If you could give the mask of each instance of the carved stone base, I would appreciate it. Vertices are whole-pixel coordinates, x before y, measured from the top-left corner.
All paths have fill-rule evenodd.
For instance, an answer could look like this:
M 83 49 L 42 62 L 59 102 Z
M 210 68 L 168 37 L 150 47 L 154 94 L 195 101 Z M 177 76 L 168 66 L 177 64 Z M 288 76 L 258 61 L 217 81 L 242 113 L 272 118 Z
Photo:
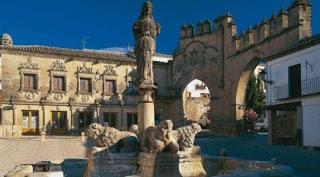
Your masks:
M 139 167 L 139 173 L 140 177 L 205 177 L 206 173 L 203 167 L 202 162 L 202 158 L 200 154 L 193 153 L 187 152 L 178 152 L 178 154 L 164 153 L 155 154 L 149 153 L 140 153 L 138 161 Z
M 138 154 L 134 153 L 109 153 L 106 151 L 102 151 L 94 154 L 92 156 L 89 160 L 87 169 L 84 175 L 84 177 L 123 177 L 137 174 L 137 162 Z

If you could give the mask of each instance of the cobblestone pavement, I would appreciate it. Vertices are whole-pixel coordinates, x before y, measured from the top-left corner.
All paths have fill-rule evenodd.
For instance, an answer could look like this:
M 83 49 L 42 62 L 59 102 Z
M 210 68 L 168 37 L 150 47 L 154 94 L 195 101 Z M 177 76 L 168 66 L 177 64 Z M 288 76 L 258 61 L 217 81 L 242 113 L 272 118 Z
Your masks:
M 0 138 L 0 177 L 1 177 L 18 164 L 25 164 L 34 163 L 45 160 L 52 161 L 62 161 L 65 159 L 81 159 L 85 158 L 85 147 L 81 141 L 81 137 L 47 137 L 47 140 L 44 142 L 41 141 L 40 137 L 36 136 L 30 137 L 26 136 L 19 138 Z

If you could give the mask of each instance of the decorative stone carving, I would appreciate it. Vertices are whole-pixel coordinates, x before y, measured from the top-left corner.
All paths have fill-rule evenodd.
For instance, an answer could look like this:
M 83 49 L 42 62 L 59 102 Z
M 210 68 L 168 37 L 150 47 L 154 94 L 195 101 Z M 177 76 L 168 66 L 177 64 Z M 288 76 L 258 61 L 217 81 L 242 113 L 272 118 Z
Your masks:
M 136 134 L 129 132 L 124 131 L 120 131 L 114 128 L 110 127 L 104 127 L 101 125 L 96 123 L 92 123 L 86 131 L 86 135 L 90 138 L 94 139 L 95 141 L 95 146 L 99 148 L 109 149 L 108 150 L 108 151 L 113 153 L 132 152 L 138 152 L 139 148 L 139 142 L 137 137 Z
M 78 73 L 87 74 L 93 74 L 92 68 L 87 67 L 85 62 L 83 62 L 83 66 L 82 67 L 78 67 Z
M 39 68 L 38 64 L 34 63 L 32 63 L 32 59 L 31 56 L 27 56 L 27 63 L 20 63 L 20 65 L 19 69 L 39 69 Z
M 87 95 L 81 95 L 81 100 L 84 102 L 88 102 L 89 100 L 89 96 Z
M 35 93 L 29 92 L 25 92 L 24 95 L 26 100 L 32 101 L 35 97 Z
M 177 130 L 172 131 L 172 134 L 175 140 L 178 142 L 180 152 L 181 151 L 188 151 L 193 149 L 194 147 L 194 142 L 196 134 L 200 132 L 201 131 L 201 127 L 200 125 L 196 123 L 192 123 L 191 125 L 182 127 L 177 129 Z
M 106 69 L 103 74 L 105 75 L 112 76 L 117 76 L 116 72 L 114 68 L 114 66 L 110 65 L 106 65 L 105 67 Z
M 200 154 L 195 152 L 196 153 L 192 153 L 181 151 L 175 154 L 169 153 L 161 153 L 157 154 L 149 153 L 140 153 L 138 161 L 139 169 L 139 176 L 142 177 L 204 177 L 208 176 L 205 171 L 202 164 L 202 158 Z
M 95 85 L 95 89 L 96 93 L 100 93 L 102 89 L 103 81 L 103 77 L 99 72 L 98 70 L 95 74 L 94 79 L 95 83 L 94 81 Z
M 53 71 L 61 71 L 65 72 L 66 70 L 65 64 L 64 63 L 59 61 L 60 60 L 55 60 L 57 61 L 53 61 L 50 67 L 50 70 Z
M 197 133 L 201 132 L 201 126 L 196 123 L 192 123 L 191 125 L 179 128 L 176 130 L 172 130 L 173 124 L 171 120 L 166 120 L 161 122 L 159 126 L 155 127 L 151 127 L 147 128 L 142 137 L 142 144 L 141 148 L 143 152 L 152 153 L 167 152 L 176 153 L 179 151 L 192 151 L 194 146 L 193 147 L 195 137 Z
M 54 97 L 53 95 L 54 100 L 59 102 L 63 100 L 64 96 L 64 94 L 54 94 Z
M 165 151 L 165 150 L 174 153 L 178 152 L 179 148 L 177 142 L 173 138 L 171 133 L 173 126 L 173 124 L 171 120 L 166 120 L 161 122 L 159 126 L 155 127 L 150 127 L 145 130 L 143 134 L 141 144 L 141 148 L 143 152 L 153 153 L 157 153 Z
M 145 2 L 141 11 L 141 14 L 138 20 L 133 27 L 133 31 L 135 39 L 135 47 L 134 51 L 137 59 L 138 80 L 142 84 L 154 85 L 153 84 L 152 58 L 155 53 L 155 41 L 157 36 L 160 32 L 160 25 L 154 21 L 152 13 L 152 3 L 149 1 Z
M 136 80 L 138 76 L 138 73 L 136 69 L 137 68 L 131 67 L 131 71 L 129 73 L 127 70 L 127 76 L 126 74 L 128 82 L 130 80 L 131 81 L 135 81 Z

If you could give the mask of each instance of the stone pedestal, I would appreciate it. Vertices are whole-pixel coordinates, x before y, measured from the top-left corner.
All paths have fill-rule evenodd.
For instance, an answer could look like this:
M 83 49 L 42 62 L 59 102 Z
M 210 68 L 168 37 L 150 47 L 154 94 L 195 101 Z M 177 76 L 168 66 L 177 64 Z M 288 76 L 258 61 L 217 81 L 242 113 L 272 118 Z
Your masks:
M 105 151 L 98 152 L 92 155 L 89 159 L 88 166 L 86 171 L 84 175 L 84 177 L 123 177 L 137 174 L 137 162 L 138 154 L 134 153 L 108 153 L 105 149 Z
M 193 153 L 187 152 L 178 152 L 178 154 L 164 153 L 155 154 L 149 153 L 140 153 L 138 161 L 139 167 L 139 173 L 140 177 L 205 177 L 206 173 L 203 167 L 202 162 L 202 158 L 200 154 Z

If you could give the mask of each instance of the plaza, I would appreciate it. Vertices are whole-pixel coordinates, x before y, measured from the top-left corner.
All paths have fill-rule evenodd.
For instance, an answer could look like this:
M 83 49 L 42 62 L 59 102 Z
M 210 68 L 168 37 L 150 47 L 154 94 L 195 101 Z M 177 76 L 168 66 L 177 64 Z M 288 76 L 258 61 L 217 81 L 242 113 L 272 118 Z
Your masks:
M 259 177 L 315 177 L 320 171 L 320 155 L 318 151 L 320 147 L 320 96 L 320 36 L 313 22 L 318 4 L 308 0 L 296 0 L 281 3 L 286 5 L 247 27 L 243 28 L 241 21 L 228 10 L 219 15 L 193 23 L 179 24 L 176 46 L 173 51 L 162 53 L 166 44 L 162 38 L 162 33 L 169 34 L 166 28 L 167 20 L 160 18 L 166 13 L 159 13 L 161 5 L 148 0 L 142 3 L 140 14 L 135 8 L 127 12 L 128 18 L 120 20 L 120 15 L 116 23 L 130 20 L 130 26 L 121 22 L 127 32 L 117 38 L 113 35 L 109 40 L 120 40 L 127 35 L 130 28 L 130 37 L 125 40 L 135 44 L 131 48 L 129 42 L 127 48 L 103 47 L 87 48 L 87 36 L 81 39 L 81 49 L 69 47 L 66 42 L 57 47 L 46 40 L 40 43 L 21 42 L 23 32 L 4 32 L 0 39 L 0 166 L 0 174 L 9 177 L 26 176 L 30 177 L 41 176 L 125 177 L 133 176 L 146 177 L 232 177 L 236 176 Z M 84 29 L 97 32 L 99 28 Z M 100 23 L 94 17 L 90 22 Z M 73 34 L 63 36 L 67 39 Z M 94 38 L 97 42 L 103 38 Z M 130 18 L 134 13 L 136 18 Z M 92 9 L 101 10 L 97 7 Z
M 215 156 L 219 154 L 221 149 L 226 149 L 229 155 L 236 158 L 251 159 L 266 161 L 276 158 L 278 162 L 293 167 L 295 177 L 317 177 L 320 169 L 319 165 L 320 161 L 320 152 L 306 149 L 300 149 L 295 146 L 274 146 L 267 144 L 267 135 L 260 135 L 245 137 L 218 137 L 210 135 L 201 136 L 196 139 L 196 144 L 200 145 L 204 154 L 207 155 Z M 18 164 L 22 164 L 35 163 L 47 160 L 59 163 L 66 159 L 82 159 L 86 162 L 86 151 L 79 137 L 51 137 L 45 142 L 41 142 L 40 137 L 23 137 L 25 138 L 4 139 L 0 139 L 0 176 L 2 176 L 12 169 Z M 71 170 L 74 169 L 84 172 L 85 165 L 82 166 L 70 166 Z M 83 174 L 77 174 L 73 177 L 81 176 Z

